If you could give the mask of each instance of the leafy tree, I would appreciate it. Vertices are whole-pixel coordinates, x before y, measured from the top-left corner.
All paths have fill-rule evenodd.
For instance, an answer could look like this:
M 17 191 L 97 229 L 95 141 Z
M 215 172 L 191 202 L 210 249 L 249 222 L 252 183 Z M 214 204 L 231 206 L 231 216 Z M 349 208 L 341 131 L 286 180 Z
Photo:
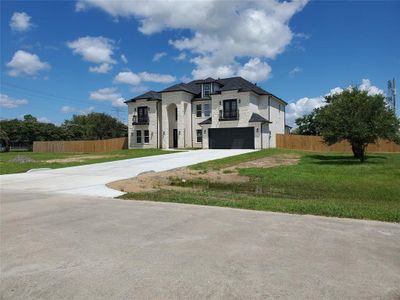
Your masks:
M 317 125 L 315 121 L 315 111 L 314 111 L 309 114 L 302 117 L 296 119 L 295 122 L 298 127 L 293 131 L 294 134 L 305 135 L 319 135 L 317 128 Z
M 127 136 L 127 126 L 122 123 L 109 115 L 102 113 L 91 113 L 87 115 L 74 115 L 71 120 L 65 121 L 62 127 L 66 128 L 66 131 L 70 134 L 73 139 L 79 139 L 92 140 L 114 138 Z
M 326 97 L 327 105 L 315 110 L 315 121 L 317 125 L 317 129 L 322 136 L 325 143 L 329 145 L 345 140 L 351 144 L 354 157 L 358 159 L 362 162 L 366 159 L 365 151 L 368 144 L 377 142 L 378 138 L 382 138 L 400 143 L 400 120 L 396 117 L 395 112 L 386 106 L 383 95 L 370 95 L 366 92 L 353 87 L 345 90 L 341 93 L 332 95 Z

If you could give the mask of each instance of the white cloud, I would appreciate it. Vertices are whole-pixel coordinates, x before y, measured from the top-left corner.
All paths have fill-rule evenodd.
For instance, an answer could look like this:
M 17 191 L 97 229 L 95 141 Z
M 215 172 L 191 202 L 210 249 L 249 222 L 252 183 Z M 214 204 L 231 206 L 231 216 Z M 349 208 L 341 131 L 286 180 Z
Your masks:
M 176 81 L 176 77 L 171 75 L 154 73 L 142 72 L 140 73 L 139 74 L 139 78 L 140 77 L 142 81 L 160 83 L 171 83 L 175 81 Z
M 124 84 L 128 84 L 134 86 L 139 85 L 142 81 L 146 82 L 165 83 L 170 83 L 176 81 L 176 77 L 166 74 L 151 73 L 145 72 L 141 72 L 137 74 L 130 71 L 125 71 L 117 74 L 114 78 L 113 82 L 115 83 Z
M 101 65 L 93 67 L 89 67 L 89 71 L 95 73 L 103 73 L 101 74 L 107 73 L 113 68 L 112 65 L 111 65 L 107 63 L 102 63 Z
M 98 64 L 98 66 L 89 68 L 89 71 L 93 72 L 102 73 L 106 73 L 112 68 L 111 65 L 117 62 L 112 58 L 115 47 L 114 44 L 115 42 L 111 39 L 106 38 L 101 36 L 95 37 L 85 36 L 87 37 L 82 37 L 74 41 L 66 43 L 70 49 L 72 49 L 74 54 L 78 54 L 82 56 L 83 60 L 93 63 Z
M 45 123 L 51 123 L 51 121 L 46 117 L 40 117 L 36 120 L 38 120 L 38 122 Z
M 112 105 L 113 106 L 117 107 L 121 107 L 125 106 L 124 100 L 121 95 L 117 90 L 116 88 L 103 88 L 98 90 L 90 92 L 90 99 L 100 101 L 110 101 Z
M 71 113 L 76 111 L 76 108 L 69 106 L 64 106 L 61 108 L 61 112 L 64 113 Z
M 296 67 L 292 69 L 289 73 L 289 76 L 292 78 L 297 74 L 301 72 L 302 72 L 302 68 L 301 68 L 297 66 Z
M 121 54 L 120 58 L 122 59 L 120 60 L 126 64 L 128 63 L 128 60 L 124 54 Z
M 157 53 L 154 55 L 152 60 L 154 61 L 158 61 L 163 57 L 167 55 L 167 53 L 165 52 L 161 52 Z
M 385 92 L 381 89 L 377 87 L 372 85 L 369 79 L 362 79 L 362 82 L 360 86 L 359 87 L 360 90 L 367 91 L 368 93 L 368 95 L 379 95 L 377 94 L 385 95 Z
M 190 30 L 190 36 L 185 36 L 176 40 L 171 40 L 170 44 L 179 50 L 190 52 L 196 57 L 190 61 L 196 66 L 192 72 L 193 78 L 212 76 L 218 77 L 226 74 L 235 75 L 245 68 L 239 60 L 246 57 L 249 64 L 252 59 L 258 58 L 264 69 L 261 73 L 253 68 L 246 67 L 246 74 L 253 78 L 269 78 L 266 74 L 267 66 L 266 60 L 276 58 L 292 41 L 294 34 L 289 27 L 289 23 L 294 14 L 302 10 L 308 0 L 294 0 L 290 2 L 276 0 L 264 1 L 235 1 L 229 2 L 216 0 L 188 1 L 173 0 L 169 1 L 156 0 L 152 1 L 114 1 L 92 0 L 78 0 L 76 8 L 80 12 L 93 6 L 102 9 L 115 18 L 122 17 L 134 17 L 140 21 L 139 31 L 147 35 L 153 34 L 167 29 Z M 253 72 L 257 73 L 253 75 L 249 75 Z
M 310 113 L 316 108 L 326 105 L 325 99 L 322 95 L 318 97 L 310 98 L 309 97 L 305 97 L 300 99 L 295 102 L 289 103 L 286 109 L 286 123 L 291 126 L 295 126 L 295 120 L 298 118 Z
M 28 101 L 25 99 L 15 99 L 5 94 L 0 94 L 0 107 L 9 108 L 16 108 L 22 105 L 24 105 L 28 104 Z
M 181 52 L 178 56 L 174 57 L 174 60 L 181 61 L 185 60 L 186 58 L 186 54 L 185 52 Z
M 14 55 L 11 61 L 6 64 L 9 69 L 8 73 L 9 75 L 15 77 L 22 75 L 35 76 L 39 71 L 50 69 L 50 65 L 46 62 L 42 62 L 36 54 L 32 54 L 28 52 L 22 50 L 18 50 Z
M 31 20 L 31 16 L 30 16 L 24 12 L 14 12 L 14 14 L 12 16 L 9 24 L 11 28 L 13 31 L 24 32 L 29 30 L 33 25 L 30 21 Z
M 307 97 L 302 98 L 294 102 L 288 104 L 286 111 L 286 123 L 291 126 L 295 126 L 295 119 L 303 116 L 312 112 L 314 108 L 317 108 L 326 105 L 325 99 L 324 97 L 326 96 L 343 93 L 344 89 L 339 87 L 335 87 L 328 92 L 325 96 L 320 96 L 311 98 Z M 360 90 L 367 91 L 368 95 L 385 94 L 381 89 L 371 84 L 370 79 L 363 79 L 361 84 L 358 87 Z M 347 88 L 347 89 L 351 89 L 351 86 Z
M 269 78 L 271 72 L 271 68 L 267 63 L 263 62 L 258 58 L 252 58 L 242 67 L 239 68 L 237 72 L 238 75 L 247 79 L 253 82 L 265 80 Z
M 126 72 L 121 72 L 117 74 L 114 78 L 113 82 L 115 83 L 124 84 L 134 85 L 138 85 L 141 81 L 140 77 L 136 74 L 130 71 L 124 71 Z

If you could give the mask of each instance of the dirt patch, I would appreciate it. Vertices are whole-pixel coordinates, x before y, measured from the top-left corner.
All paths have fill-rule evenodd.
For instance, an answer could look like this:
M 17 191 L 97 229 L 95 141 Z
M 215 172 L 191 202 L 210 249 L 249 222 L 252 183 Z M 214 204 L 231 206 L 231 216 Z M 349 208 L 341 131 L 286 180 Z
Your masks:
M 188 188 L 171 185 L 172 179 L 186 181 L 203 179 L 210 182 L 225 183 L 244 183 L 249 181 L 249 177 L 240 175 L 237 173 L 237 169 L 249 168 L 269 168 L 284 165 L 294 165 L 298 163 L 300 155 L 295 155 L 290 154 L 286 155 L 279 155 L 267 157 L 247 162 L 240 163 L 236 165 L 216 171 L 205 171 L 191 170 L 187 168 L 182 168 L 161 172 L 147 172 L 140 174 L 136 177 L 125 180 L 118 181 L 107 184 L 108 187 L 125 192 L 130 192 L 134 193 L 141 192 L 150 192 L 162 189 L 184 190 Z
M 79 156 L 75 156 L 66 158 L 58 159 L 46 160 L 47 163 L 61 163 L 78 162 L 82 162 L 87 160 L 103 158 L 107 158 L 120 157 L 120 155 L 112 155 L 114 156 L 106 155 L 77 155 Z

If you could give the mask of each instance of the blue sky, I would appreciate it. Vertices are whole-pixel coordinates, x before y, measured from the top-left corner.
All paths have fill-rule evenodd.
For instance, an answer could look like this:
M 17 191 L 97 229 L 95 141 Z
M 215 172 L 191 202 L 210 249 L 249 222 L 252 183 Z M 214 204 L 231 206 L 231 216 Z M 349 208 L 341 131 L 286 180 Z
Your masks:
M 99 111 L 116 115 L 118 110 L 122 120 L 126 119 L 126 106 L 121 102 L 149 89 L 160 90 L 177 82 L 209 76 L 221 77 L 241 75 L 291 103 L 288 107 L 289 121 L 323 103 L 322 96 L 337 87 L 346 87 L 350 84 L 359 84 L 371 91 L 386 91 L 387 80 L 395 77 L 400 83 L 400 40 L 399 1 L 295 1 L 288 3 L 272 1 L 255 2 L 251 1 L 200 1 L 169 3 L 153 1 L 116 1 L 81 0 L 77 1 L 1 1 L 1 118 L 14 118 L 30 113 L 44 121 L 49 121 L 59 124 L 76 113 Z

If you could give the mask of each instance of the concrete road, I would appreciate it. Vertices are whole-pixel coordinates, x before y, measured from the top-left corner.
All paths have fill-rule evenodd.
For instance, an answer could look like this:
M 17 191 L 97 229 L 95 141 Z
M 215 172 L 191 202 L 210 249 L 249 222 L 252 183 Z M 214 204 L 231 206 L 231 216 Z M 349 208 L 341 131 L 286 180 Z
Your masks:
M 22 193 L 1 190 L 1 298 L 8 299 L 261 299 L 400 299 L 400 225 L 380 222 L 293 215 L 178 204 L 129 201 L 75 195 Z
M 50 170 L 38 171 L 20 174 L 0 175 L 0 187 L 3 189 L 12 189 L 20 191 L 45 192 L 85 195 L 115 197 L 124 193 L 106 187 L 105 184 L 114 181 L 134 177 L 141 173 L 151 171 L 163 171 L 186 166 L 210 160 L 222 158 L 254 151 L 252 150 L 234 149 L 236 150 L 199 150 L 139 158 L 87 165 Z

